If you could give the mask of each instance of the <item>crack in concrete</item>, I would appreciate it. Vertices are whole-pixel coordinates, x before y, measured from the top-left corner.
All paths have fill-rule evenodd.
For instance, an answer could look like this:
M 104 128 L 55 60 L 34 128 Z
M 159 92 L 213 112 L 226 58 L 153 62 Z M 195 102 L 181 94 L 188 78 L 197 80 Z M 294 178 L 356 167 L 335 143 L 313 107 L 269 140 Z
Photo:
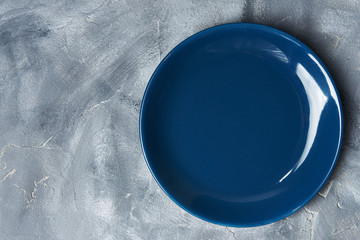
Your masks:
M 309 229 L 310 233 L 310 239 L 313 239 L 314 235 L 314 223 L 315 225 L 314 221 L 316 216 L 317 216 L 318 212 L 312 211 L 309 209 L 305 207 L 304 208 L 305 212 L 311 215 L 312 217 L 313 218 L 307 217 L 309 218 L 305 218 L 311 223 L 311 228 Z
M 36 146 L 24 145 L 20 146 L 11 144 L 11 146 L 18 148 L 25 148 L 38 149 L 42 149 L 53 150 L 50 148 L 45 148 L 48 143 L 53 137 L 52 135 L 51 137 L 46 140 L 43 144 Z
M 1 152 L 0 153 L 0 167 L 2 163 L 5 166 L 1 168 L 0 171 L 2 171 L 6 169 L 7 167 L 6 162 L 2 161 L 2 159 L 6 152 L 12 147 L 14 146 L 11 144 L 7 144 L 9 145 L 4 146 Z
M 47 144 L 53 137 L 52 135 L 51 137 L 46 140 L 43 144 L 37 147 L 38 148 L 44 148 Z
M 67 17 L 67 22 L 64 23 L 58 26 L 56 26 L 52 29 L 57 30 L 58 30 L 62 29 L 67 26 L 67 25 L 73 21 L 73 18 L 69 17 Z
M 119 88 L 109 99 L 101 101 L 83 112 L 80 116 L 81 117 L 95 110 L 104 104 L 105 104 L 113 100 L 113 98 L 118 94 L 116 93 L 120 93 L 121 91 Z M 130 97 L 122 94 L 119 95 L 119 100 L 124 103 L 128 104 L 130 106 L 134 107 L 138 110 L 140 108 L 141 102 L 135 101 L 137 100 L 130 99 Z
M 5 145 L 0 153 L 0 164 L 4 164 L 5 166 L 2 168 L 0 170 L 1 171 L 5 170 L 7 167 L 5 162 L 3 161 L 2 160 L 3 157 L 8 150 L 13 147 L 14 148 L 23 148 L 40 149 L 44 149 L 53 150 L 50 148 L 45 148 L 48 143 L 53 137 L 52 135 L 51 137 L 46 140 L 43 144 L 36 146 L 31 146 L 25 145 L 21 146 L 13 144 L 10 143 L 10 144 Z
M 84 19 L 89 23 L 95 23 L 95 21 L 89 16 L 88 16 Z
M 341 206 L 340 201 L 340 195 L 338 189 L 337 191 L 337 204 L 336 204 L 339 209 L 344 210 L 343 206 Z
M 91 112 L 102 105 L 111 101 L 114 96 L 115 98 L 116 94 L 117 93 L 121 91 L 119 89 L 115 91 L 115 92 L 109 99 L 105 100 L 102 101 L 96 104 L 83 112 L 80 116 L 80 117 L 85 115 Z
M 13 185 L 18 189 L 20 189 L 23 193 L 24 198 L 27 202 L 29 200 L 25 197 L 28 196 L 28 191 L 27 193 L 26 189 L 23 188 L 18 185 L 19 184 L 14 183 Z
M 42 179 L 37 182 L 38 181 L 34 181 L 34 188 L 30 195 L 31 195 L 32 200 L 31 198 L 30 202 L 34 199 L 36 198 L 35 194 L 37 191 L 39 183 L 40 184 L 44 186 L 46 189 L 47 185 L 45 182 L 46 181 L 49 179 L 49 176 L 44 176 Z
M 279 24 L 284 21 L 290 18 L 292 18 L 292 16 L 288 16 L 275 23 L 275 25 Z
M 331 189 L 333 185 L 333 180 L 329 182 L 322 191 L 319 191 L 318 195 L 324 198 L 325 200 L 327 196 Z
M 100 102 L 91 107 L 83 112 L 84 113 L 80 115 L 83 116 L 84 116 L 84 115 L 91 112 L 95 109 L 102 105 L 111 101 L 111 98 L 115 95 L 115 93 L 112 97 L 106 100 Z
M 229 231 L 227 232 L 230 232 L 235 240 L 237 239 L 236 236 L 236 235 L 235 231 L 232 230 L 228 227 L 225 228 Z
M 333 230 L 332 235 L 335 236 L 336 236 L 346 231 L 347 230 L 355 230 L 357 228 L 357 224 L 351 224 L 353 225 L 343 227 L 343 228 Z
M 17 169 L 12 169 L 12 170 L 0 179 L 0 183 L 4 181 L 8 178 L 11 179 L 14 174 L 15 174 L 16 170 Z
M 0 166 L 2 165 L 4 166 L 0 168 L 0 171 L 3 171 L 7 169 L 7 164 L 2 159 L 7 151 L 11 148 L 22 148 L 41 149 L 47 149 L 51 150 L 51 148 L 45 148 L 48 143 L 53 137 L 52 135 L 51 137 L 46 140 L 43 144 L 36 146 L 20 146 L 13 144 L 8 144 L 3 147 L 0 153 Z M 0 183 L 4 181 L 9 178 L 10 179 L 12 179 L 13 175 L 16 173 L 16 169 L 14 168 L 0 179 Z M 18 188 L 20 187 L 16 184 L 12 184 L 16 187 Z M 41 179 L 39 183 L 43 183 L 41 181 Z M 23 189 L 21 189 L 24 191 L 27 191 Z
M 7 167 L 6 162 L 1 162 L 0 160 L 0 166 L 3 165 L 4 165 L 1 169 L 0 167 L 0 171 L 3 171 L 7 169 Z

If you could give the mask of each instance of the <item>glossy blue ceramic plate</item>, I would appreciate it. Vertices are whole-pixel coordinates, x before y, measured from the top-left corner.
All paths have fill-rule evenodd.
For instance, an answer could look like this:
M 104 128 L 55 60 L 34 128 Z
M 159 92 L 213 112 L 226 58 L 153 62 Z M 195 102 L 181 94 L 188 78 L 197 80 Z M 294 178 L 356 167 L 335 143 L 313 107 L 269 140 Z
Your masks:
M 336 162 L 342 138 L 342 112 L 338 94 L 330 75 L 317 56 L 301 42 L 285 33 L 269 27 L 252 24 L 228 24 L 207 29 L 192 36 L 181 43 L 169 53 L 159 65 L 150 80 L 143 98 L 140 117 L 140 133 L 143 150 L 148 165 L 158 183 L 171 199 L 185 210 L 202 219 L 222 225 L 243 227 L 260 225 L 270 223 L 290 215 L 302 207 L 317 193 L 329 176 Z

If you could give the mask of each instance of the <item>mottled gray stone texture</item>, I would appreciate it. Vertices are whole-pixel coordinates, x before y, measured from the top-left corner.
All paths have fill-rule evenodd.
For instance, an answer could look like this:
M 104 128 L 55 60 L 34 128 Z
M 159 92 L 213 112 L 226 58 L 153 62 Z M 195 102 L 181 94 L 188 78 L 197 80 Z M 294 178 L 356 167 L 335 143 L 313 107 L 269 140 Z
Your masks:
M 256 239 L 360 239 L 360 5 L 359 0 L 303 1 L 276 1 L 264 0 L 248 1 L 171 0 L 167 1 L 125 0 L 61 0 L 57 1 L 25 0 L 2 0 L 0 4 L 0 230 L 0 239 L 87 239 L 150 239 L 176 240 L 191 239 Z M 212 26 L 234 22 L 249 22 L 265 24 L 282 30 L 300 39 L 316 52 L 328 67 L 340 92 L 344 110 L 345 128 L 343 145 L 337 166 L 328 183 L 316 197 L 302 209 L 285 219 L 265 226 L 249 228 L 227 228 L 202 221 L 187 213 L 170 200 L 162 191 L 152 177 L 143 158 L 139 140 L 138 121 L 141 98 L 151 75 L 162 58 L 181 41 L 199 31 Z

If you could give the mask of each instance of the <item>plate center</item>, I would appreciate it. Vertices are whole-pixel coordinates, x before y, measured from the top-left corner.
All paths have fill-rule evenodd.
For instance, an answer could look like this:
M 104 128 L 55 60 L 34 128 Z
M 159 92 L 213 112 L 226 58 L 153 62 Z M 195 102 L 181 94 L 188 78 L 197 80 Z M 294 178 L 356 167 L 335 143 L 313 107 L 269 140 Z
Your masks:
M 171 80 L 173 84 L 169 84 L 165 93 L 168 105 L 173 106 L 164 112 L 163 119 L 165 141 L 169 144 L 171 151 L 171 158 L 175 160 L 177 169 L 181 169 L 187 177 L 197 183 L 199 188 L 208 190 L 214 196 L 234 198 L 262 193 L 267 190 L 277 187 L 283 177 L 294 167 L 300 156 L 306 139 L 303 133 L 307 126 L 304 117 L 304 104 L 300 102 L 298 94 L 292 83 L 297 80 L 296 75 L 286 74 L 276 66 L 269 65 L 266 61 L 250 53 L 238 54 L 215 56 L 203 62 L 199 61 L 196 66 L 184 68 L 175 78 Z M 234 189 L 227 187 L 235 184 L 238 189 Z

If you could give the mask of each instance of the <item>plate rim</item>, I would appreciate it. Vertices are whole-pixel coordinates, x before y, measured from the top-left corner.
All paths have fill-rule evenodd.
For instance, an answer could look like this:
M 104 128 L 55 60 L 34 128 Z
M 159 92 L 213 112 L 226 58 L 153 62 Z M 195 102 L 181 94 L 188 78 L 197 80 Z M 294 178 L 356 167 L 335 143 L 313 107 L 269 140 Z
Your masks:
M 144 91 L 141 102 L 139 116 L 139 138 L 143 156 L 147 166 L 156 182 L 165 194 L 177 205 L 186 212 L 196 217 L 209 223 L 229 227 L 243 228 L 248 227 L 257 227 L 273 223 L 286 218 L 301 209 L 315 197 L 329 179 L 329 178 L 333 172 L 340 155 L 343 138 L 343 108 L 339 93 L 335 83 L 331 75 L 325 65 L 317 55 L 305 44 L 298 39 L 285 32 L 269 26 L 255 23 L 227 23 L 207 28 L 191 35 L 180 42 L 168 52 L 158 64 L 151 76 Z M 328 172 L 319 186 L 309 197 L 298 206 L 290 211 L 286 211 L 282 214 L 274 218 L 252 224 L 229 224 L 225 222 L 208 219 L 193 212 L 185 207 L 179 202 L 173 198 L 171 194 L 164 188 L 153 171 L 148 159 L 145 149 L 143 138 L 143 128 L 142 124 L 143 120 L 143 111 L 146 97 L 154 79 L 157 74 L 163 66 L 169 56 L 181 49 L 184 44 L 208 32 L 213 32 L 230 28 L 257 29 L 274 33 L 296 43 L 308 53 L 312 54 L 319 64 L 324 70 L 334 88 L 339 105 L 339 114 L 340 118 L 338 147 L 330 168 Z

